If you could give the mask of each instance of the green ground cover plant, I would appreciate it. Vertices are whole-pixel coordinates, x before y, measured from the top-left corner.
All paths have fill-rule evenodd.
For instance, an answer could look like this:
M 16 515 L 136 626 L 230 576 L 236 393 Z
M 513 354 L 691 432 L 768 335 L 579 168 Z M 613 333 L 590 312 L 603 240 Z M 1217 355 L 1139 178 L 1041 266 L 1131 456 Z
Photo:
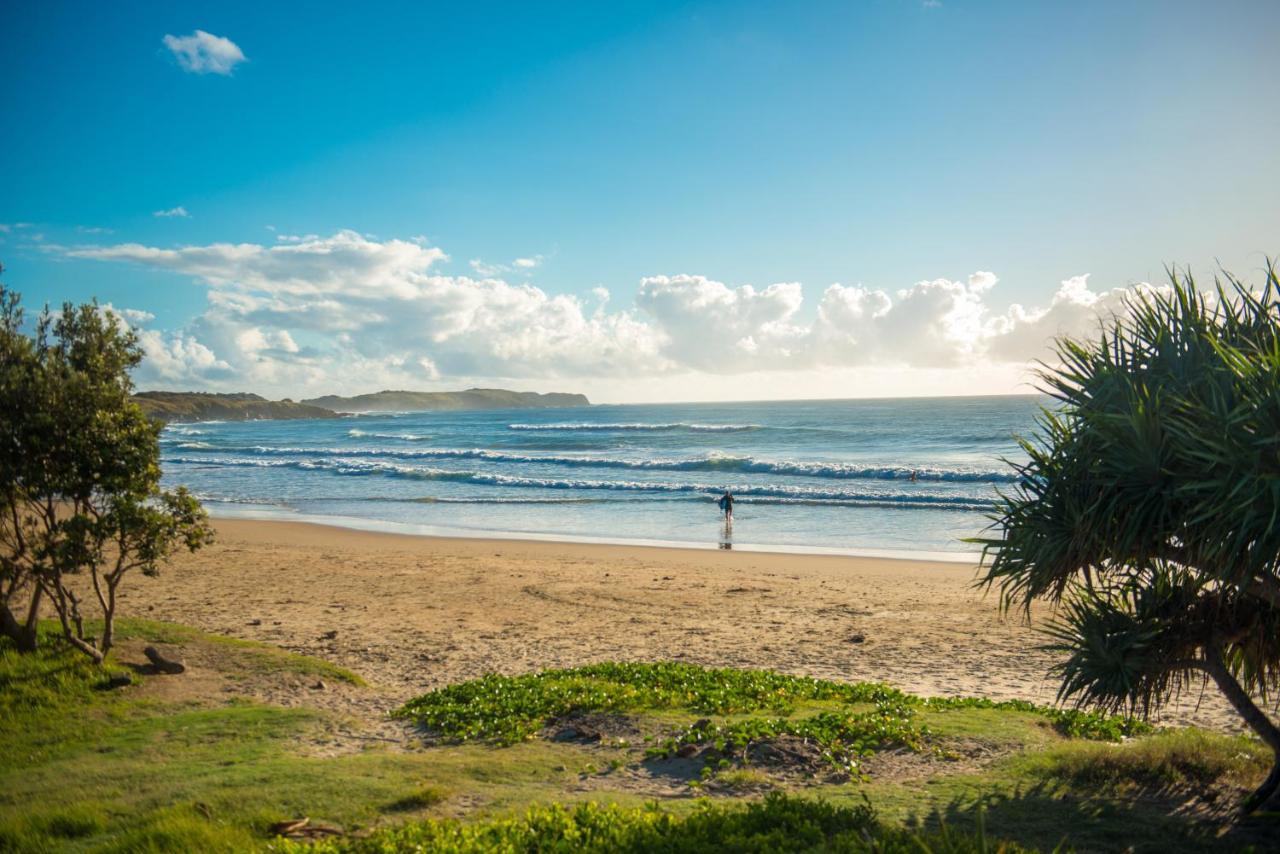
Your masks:
M 406 703 L 395 715 L 412 720 L 427 730 L 455 742 L 481 738 L 505 745 L 533 737 L 552 720 L 577 712 L 592 711 L 620 713 L 641 710 L 680 710 L 696 714 L 737 715 L 765 710 L 774 713 L 776 718 L 729 723 L 718 733 L 689 730 L 674 739 L 673 747 L 705 735 L 736 743 L 751 738 L 752 732 L 809 736 L 825 743 L 840 741 L 863 747 L 894 744 L 921 748 L 928 731 L 914 722 L 917 709 L 985 708 L 1026 712 L 1046 718 L 1067 736 L 1116 740 L 1152 730 L 1150 725 L 1134 719 L 1096 712 L 1060 709 L 1021 701 L 993 701 L 980 698 L 919 698 L 880 683 L 844 683 L 759 670 L 709 668 L 677 662 L 654 663 L 606 663 L 512 677 L 493 675 L 429 692 Z M 833 709 L 800 722 L 789 718 L 799 703 L 808 706 L 825 703 Z
M 991 841 L 984 833 L 957 833 L 944 830 L 928 833 L 882 829 L 877 823 L 874 810 L 868 804 L 842 805 L 772 793 L 761 802 L 736 805 L 701 804 L 693 813 L 678 817 L 655 807 L 626 808 L 589 803 L 570 809 L 559 805 L 533 808 L 516 818 L 470 823 L 443 820 L 420 822 L 398 829 L 384 831 L 364 839 L 323 842 L 313 847 L 283 841 L 272 846 L 277 850 L 299 854 L 307 850 L 319 854 L 370 854 L 395 851 L 427 851 L 456 854 L 498 851 L 660 852 L 880 852 L 884 854 L 968 854 L 972 852 L 1017 852 L 1026 850 L 1012 844 Z

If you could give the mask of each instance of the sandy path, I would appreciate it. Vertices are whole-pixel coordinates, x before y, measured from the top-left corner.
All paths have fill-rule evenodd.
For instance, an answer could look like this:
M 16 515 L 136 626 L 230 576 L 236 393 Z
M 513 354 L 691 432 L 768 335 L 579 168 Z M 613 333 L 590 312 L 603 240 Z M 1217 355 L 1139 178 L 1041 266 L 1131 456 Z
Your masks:
M 299 523 L 218 520 L 218 543 L 196 555 L 179 557 L 158 579 L 139 578 L 126 585 L 122 613 L 190 624 L 211 631 L 269 642 L 334 661 L 364 675 L 392 705 L 430 688 L 493 672 L 514 673 L 614 659 L 645 660 L 674 659 L 707 665 L 761 667 L 840 680 L 880 680 L 921 695 L 962 694 L 1052 702 L 1056 685 L 1044 677 L 1052 658 L 1035 648 L 1043 639 L 1016 618 L 1001 619 L 994 596 L 973 591 L 973 566 L 881 559 L 492 540 L 429 538 L 354 531 Z M 1234 716 L 1210 691 L 1200 706 L 1185 700 L 1167 720 L 1236 729 Z

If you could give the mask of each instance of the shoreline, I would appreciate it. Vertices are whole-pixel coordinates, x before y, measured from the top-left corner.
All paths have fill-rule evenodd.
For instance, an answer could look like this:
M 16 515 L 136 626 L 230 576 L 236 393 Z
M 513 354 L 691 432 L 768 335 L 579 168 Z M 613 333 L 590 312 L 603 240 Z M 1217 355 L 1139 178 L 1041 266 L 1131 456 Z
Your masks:
M 287 507 L 261 504 L 240 505 L 244 510 L 230 509 L 238 505 L 219 503 L 215 509 L 205 504 L 211 520 L 232 520 L 289 523 L 400 536 L 464 540 L 572 544 L 698 551 L 736 551 L 748 553 L 807 555 L 941 563 L 978 566 L 982 552 L 911 550 L 853 547 L 849 548 L 742 542 L 702 542 L 637 538 L 616 538 L 548 532 L 510 531 L 406 523 L 356 517 L 303 513 Z
M 902 559 L 476 538 L 445 538 L 289 522 L 217 518 L 215 543 L 193 555 L 177 555 L 157 578 L 135 577 L 120 592 L 120 615 L 181 623 L 218 634 L 263 642 L 327 660 L 357 672 L 373 686 L 361 711 L 378 716 L 426 691 L 493 673 L 512 675 L 610 661 L 679 661 L 707 666 L 762 669 L 843 681 L 883 682 L 920 696 L 975 696 L 1053 704 L 1058 682 L 1048 674 L 1057 659 L 1042 648 L 1049 607 L 1035 604 L 1030 626 L 1017 614 L 1001 615 L 997 595 L 975 590 L 976 565 Z M 1239 719 L 1215 692 L 1188 691 L 1162 721 L 1238 732 Z

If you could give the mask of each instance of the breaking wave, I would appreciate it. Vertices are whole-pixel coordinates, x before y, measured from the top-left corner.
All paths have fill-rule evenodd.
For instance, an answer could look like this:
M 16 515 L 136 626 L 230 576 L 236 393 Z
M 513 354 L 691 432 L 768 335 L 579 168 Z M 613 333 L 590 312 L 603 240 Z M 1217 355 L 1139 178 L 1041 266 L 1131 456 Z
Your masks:
M 753 457 L 715 454 L 692 458 L 656 459 L 636 459 L 590 456 L 523 454 L 483 449 L 431 449 L 321 448 L 256 446 L 240 448 L 227 448 L 228 452 L 270 456 L 378 457 L 420 460 L 470 459 L 524 465 L 549 465 L 562 467 L 662 471 L 701 471 L 705 472 L 782 475 L 826 479 L 879 480 L 910 480 L 914 472 L 917 482 L 1005 483 L 1016 481 L 1016 475 L 1009 471 L 978 469 L 913 468 L 908 466 L 871 466 L 848 463 L 816 461 L 761 460 Z M 208 444 L 196 442 L 177 445 L 184 449 L 208 449 Z
M 430 468 L 354 459 L 317 459 L 313 460 L 179 457 L 172 462 L 195 465 L 262 467 L 325 471 L 345 476 L 384 476 L 426 481 L 443 481 L 512 488 L 616 491 L 626 493 L 676 494 L 714 498 L 722 492 L 723 484 L 542 478 L 473 471 Z M 789 503 L 828 504 L 964 510 L 990 510 L 993 502 L 961 496 L 924 493 L 889 493 L 771 484 L 761 485 L 741 484 L 730 486 L 736 498 L 747 503 Z
M 597 431 L 618 432 L 633 431 L 656 432 L 687 431 L 692 432 L 741 432 L 759 430 L 762 425 L 750 424 L 730 424 L 726 425 L 687 423 L 606 423 L 580 422 L 578 423 L 560 423 L 538 424 L 516 423 L 507 425 L 509 430 L 524 431 Z
M 347 435 L 354 438 L 366 437 L 371 438 L 410 441 L 426 441 L 433 438 L 431 435 L 407 433 L 385 433 L 365 431 L 360 429 L 352 429 L 348 431 Z

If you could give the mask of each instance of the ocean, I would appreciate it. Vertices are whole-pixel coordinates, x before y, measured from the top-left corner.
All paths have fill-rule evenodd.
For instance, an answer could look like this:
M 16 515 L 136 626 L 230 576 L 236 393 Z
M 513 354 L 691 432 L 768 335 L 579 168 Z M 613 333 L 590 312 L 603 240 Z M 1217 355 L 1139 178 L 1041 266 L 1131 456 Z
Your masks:
M 1036 396 L 595 406 L 567 409 L 365 414 L 334 420 L 219 422 L 168 425 L 160 438 L 165 485 L 185 485 L 205 502 L 212 515 L 321 521 L 361 528 L 435 534 L 666 544 L 702 547 L 970 558 L 977 548 L 962 541 L 983 531 L 997 490 L 1014 479 L 1006 460 L 1022 458 L 1014 437 L 1030 433 L 1043 398 Z M 733 527 L 723 524 L 716 501 L 727 487 L 737 499 Z

